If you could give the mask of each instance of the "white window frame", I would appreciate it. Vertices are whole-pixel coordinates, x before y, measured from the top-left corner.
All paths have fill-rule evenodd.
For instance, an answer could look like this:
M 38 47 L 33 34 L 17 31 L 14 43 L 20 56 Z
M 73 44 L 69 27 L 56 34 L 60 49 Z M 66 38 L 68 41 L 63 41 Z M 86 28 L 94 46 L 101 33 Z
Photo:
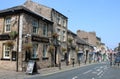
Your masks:
M 48 27 L 46 23 L 44 23 L 43 26 L 43 36 L 47 37 L 48 35 Z
M 63 41 L 67 41 L 64 39 L 66 39 L 66 35 L 64 34 L 66 34 L 64 30 L 63 33 Z
M 47 51 L 48 45 L 44 44 L 43 45 L 43 57 L 47 57 Z
M 32 28 L 33 26 L 32 33 L 34 34 L 38 34 L 38 21 L 37 20 L 33 20 L 32 23 Z
M 11 17 L 6 17 L 5 20 L 5 32 L 10 32 L 11 30 Z
M 61 40 L 61 29 L 57 28 L 57 32 L 59 36 L 58 35 L 58 40 Z
M 57 18 L 57 23 L 60 24 L 61 24 L 61 19 L 59 15 Z
M 9 47 L 5 45 L 4 44 L 3 56 L 4 59 L 10 59 L 10 47 Z M 8 52 L 8 57 L 7 55 Z
M 32 52 L 33 50 L 31 57 L 32 58 L 38 58 L 38 44 L 33 44 L 33 47 Z
M 63 27 L 66 27 L 66 20 L 63 20 Z

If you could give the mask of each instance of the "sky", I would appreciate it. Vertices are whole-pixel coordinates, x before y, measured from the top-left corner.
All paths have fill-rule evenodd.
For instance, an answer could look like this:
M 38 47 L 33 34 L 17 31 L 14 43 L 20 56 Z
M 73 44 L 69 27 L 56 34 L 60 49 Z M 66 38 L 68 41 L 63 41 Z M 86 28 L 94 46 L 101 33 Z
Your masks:
M 75 33 L 76 33 L 77 30 L 83 30 L 87 32 L 92 32 L 92 31 L 96 32 L 96 35 L 101 38 L 101 41 L 108 47 L 112 49 L 118 46 L 118 44 L 120 41 L 120 8 L 120 0 L 31 0 L 33 1 L 43 5 L 47 6 L 51 8 L 53 8 L 61 13 L 67 17 L 68 17 L 68 29 Z M 0 10 L 6 9 L 14 6 L 21 5 L 27 0 L 0 0 Z

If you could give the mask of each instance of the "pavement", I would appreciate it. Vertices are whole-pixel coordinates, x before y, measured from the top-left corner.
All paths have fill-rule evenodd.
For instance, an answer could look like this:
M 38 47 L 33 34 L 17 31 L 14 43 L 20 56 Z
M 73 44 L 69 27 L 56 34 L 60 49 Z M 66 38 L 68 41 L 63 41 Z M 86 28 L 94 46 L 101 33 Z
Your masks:
M 64 65 L 65 66 L 62 65 L 60 70 L 59 67 L 55 67 L 45 68 L 38 70 L 38 73 L 37 74 L 29 75 L 31 74 L 26 74 L 26 72 L 19 72 L 8 70 L 6 70 L 0 69 L 0 79 L 23 79 L 37 76 L 43 76 L 50 75 L 56 73 L 62 72 L 74 69 L 79 68 L 85 66 L 87 66 L 95 63 L 88 64 L 90 63 L 83 64 L 85 63 L 81 64 L 80 66 L 77 64 L 74 65 L 74 67 L 71 65 L 68 66 Z

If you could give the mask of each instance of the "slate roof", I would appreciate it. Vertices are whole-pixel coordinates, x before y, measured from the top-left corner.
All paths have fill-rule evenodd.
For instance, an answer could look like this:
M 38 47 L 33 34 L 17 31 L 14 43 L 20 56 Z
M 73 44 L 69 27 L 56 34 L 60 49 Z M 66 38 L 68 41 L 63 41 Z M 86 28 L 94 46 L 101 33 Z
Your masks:
M 87 42 L 82 39 L 78 37 L 75 38 L 77 39 L 76 43 L 84 45 L 89 45 Z

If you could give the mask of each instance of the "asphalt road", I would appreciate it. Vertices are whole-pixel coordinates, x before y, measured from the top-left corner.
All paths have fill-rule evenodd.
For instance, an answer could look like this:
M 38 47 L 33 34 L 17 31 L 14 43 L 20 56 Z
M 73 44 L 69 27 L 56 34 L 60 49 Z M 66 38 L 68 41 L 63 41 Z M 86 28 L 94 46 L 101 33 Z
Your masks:
M 120 67 L 116 66 L 117 67 L 113 66 L 112 67 L 107 63 L 97 63 L 99 64 L 95 64 L 86 66 L 71 70 L 63 72 L 60 72 L 55 74 L 44 76 L 38 76 L 30 78 L 28 79 L 120 79 L 119 75 L 120 77 Z

